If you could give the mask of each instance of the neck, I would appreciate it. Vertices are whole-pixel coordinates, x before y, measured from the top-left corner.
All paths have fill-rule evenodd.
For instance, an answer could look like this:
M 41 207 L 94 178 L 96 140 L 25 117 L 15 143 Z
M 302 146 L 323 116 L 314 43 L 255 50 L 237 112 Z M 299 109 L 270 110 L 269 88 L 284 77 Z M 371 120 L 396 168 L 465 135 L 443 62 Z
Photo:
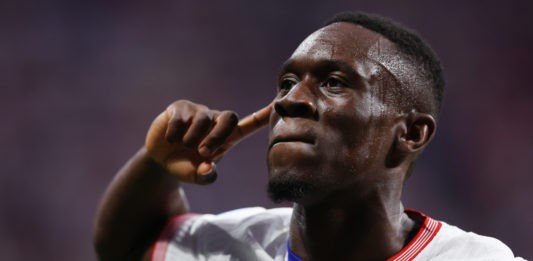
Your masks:
M 375 189 L 363 195 L 359 194 L 339 192 L 320 201 L 312 204 L 295 204 L 290 229 L 290 245 L 293 252 L 304 260 L 385 260 L 401 250 L 410 240 L 410 235 L 416 224 L 404 212 L 400 199 L 400 193 L 385 193 L 392 191 L 402 191 L 389 188 Z

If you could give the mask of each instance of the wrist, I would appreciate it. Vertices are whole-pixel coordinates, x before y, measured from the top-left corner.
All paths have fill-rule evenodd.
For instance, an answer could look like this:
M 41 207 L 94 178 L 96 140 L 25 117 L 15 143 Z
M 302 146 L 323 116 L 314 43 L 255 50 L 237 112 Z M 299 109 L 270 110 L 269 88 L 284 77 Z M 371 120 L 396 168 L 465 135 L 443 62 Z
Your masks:
M 134 157 L 137 160 L 143 163 L 144 166 L 151 172 L 163 172 L 168 174 L 169 173 L 165 166 L 162 162 L 160 162 L 150 154 L 145 146 L 142 146 L 139 150 Z

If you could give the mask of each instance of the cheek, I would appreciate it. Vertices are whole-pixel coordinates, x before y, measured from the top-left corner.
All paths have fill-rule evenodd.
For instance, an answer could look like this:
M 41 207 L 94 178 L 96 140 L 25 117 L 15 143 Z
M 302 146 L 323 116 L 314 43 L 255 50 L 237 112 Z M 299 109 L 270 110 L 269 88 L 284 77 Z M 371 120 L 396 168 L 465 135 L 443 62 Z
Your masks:
M 366 105 L 361 103 L 362 106 L 356 106 L 355 102 L 348 101 L 343 103 L 336 103 L 328 104 L 326 108 L 323 110 L 320 121 L 323 121 L 322 125 L 326 127 L 325 133 L 331 141 L 335 143 L 338 148 L 345 147 L 352 147 L 354 146 L 359 147 L 364 139 L 371 119 L 369 114 L 364 109 Z
M 327 146 L 334 149 L 329 158 L 334 163 L 333 166 L 341 167 L 346 171 L 353 173 L 360 173 L 368 170 L 385 154 L 384 149 L 387 140 L 386 123 L 382 115 L 376 115 L 367 111 L 357 110 L 362 107 L 353 106 L 353 107 L 333 113 L 324 114 L 323 120 L 325 121 L 325 125 L 330 127 L 327 131 L 328 140 L 327 141 Z

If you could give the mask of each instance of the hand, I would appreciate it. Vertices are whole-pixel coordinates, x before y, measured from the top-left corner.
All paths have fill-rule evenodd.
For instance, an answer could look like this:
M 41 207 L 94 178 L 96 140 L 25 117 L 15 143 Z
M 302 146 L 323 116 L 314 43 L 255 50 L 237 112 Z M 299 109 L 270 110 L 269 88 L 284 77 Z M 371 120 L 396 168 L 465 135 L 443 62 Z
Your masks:
M 215 166 L 213 162 L 220 160 L 227 151 L 241 140 L 267 124 L 272 107 L 272 103 L 251 115 L 246 117 L 239 122 L 236 114 L 231 111 L 221 111 L 211 110 L 203 105 L 193 103 L 189 101 L 180 100 L 173 103 L 154 120 L 147 134 L 145 145 L 149 156 L 157 162 L 170 173 L 177 176 L 181 181 L 199 184 L 205 184 L 212 183 L 216 178 Z

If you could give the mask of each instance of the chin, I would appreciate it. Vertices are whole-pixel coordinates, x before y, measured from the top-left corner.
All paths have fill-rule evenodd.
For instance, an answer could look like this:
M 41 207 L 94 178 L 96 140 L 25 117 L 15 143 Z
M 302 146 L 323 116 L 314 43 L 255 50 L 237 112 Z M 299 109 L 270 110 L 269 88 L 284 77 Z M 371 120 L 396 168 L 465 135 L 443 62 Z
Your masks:
M 268 194 L 270 199 L 275 203 L 290 202 L 300 203 L 305 201 L 313 195 L 319 194 L 318 192 L 319 190 L 315 182 L 308 178 L 300 177 L 296 175 L 292 175 L 288 173 L 284 173 L 283 175 L 274 175 L 269 179 L 268 186 Z

